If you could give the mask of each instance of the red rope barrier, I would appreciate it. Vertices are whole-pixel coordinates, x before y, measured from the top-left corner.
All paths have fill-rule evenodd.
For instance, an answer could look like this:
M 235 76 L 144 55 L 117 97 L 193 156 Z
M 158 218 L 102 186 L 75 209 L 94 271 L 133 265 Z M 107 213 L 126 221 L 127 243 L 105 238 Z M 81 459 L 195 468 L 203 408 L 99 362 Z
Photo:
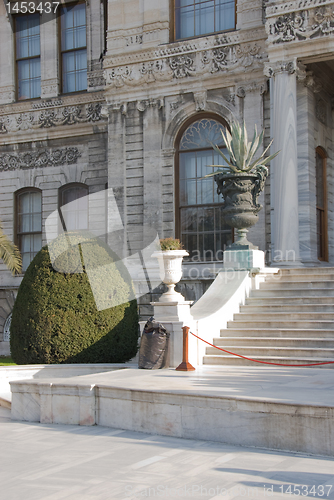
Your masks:
M 192 332 L 190 332 L 193 336 L 213 347 L 217 349 L 232 355 L 251 361 L 258 363 L 265 364 L 280 366 L 304 367 L 311 366 L 316 366 L 328 364 L 333 364 L 334 362 L 334 361 L 325 362 L 309 364 L 290 364 L 276 363 L 268 362 L 257 360 L 240 355 L 226 350 L 216 346 L 205 340 L 196 335 Z

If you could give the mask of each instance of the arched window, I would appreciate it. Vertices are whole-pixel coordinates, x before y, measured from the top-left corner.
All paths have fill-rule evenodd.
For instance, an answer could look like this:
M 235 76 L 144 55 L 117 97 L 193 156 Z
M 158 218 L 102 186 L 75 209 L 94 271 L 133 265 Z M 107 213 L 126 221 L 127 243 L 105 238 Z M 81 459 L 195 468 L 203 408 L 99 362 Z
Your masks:
M 217 194 L 217 187 L 213 177 L 203 178 L 206 174 L 213 172 L 213 168 L 206 165 L 214 165 L 223 164 L 223 159 L 212 147 L 212 143 L 224 149 L 224 143 L 221 132 L 225 125 L 212 118 L 203 118 L 190 124 L 180 136 L 176 161 L 177 173 L 176 177 L 178 205 L 177 212 L 177 233 L 185 248 L 189 251 L 190 259 L 202 261 L 222 260 L 224 247 L 232 241 L 232 229 L 225 225 L 222 215 L 222 196 Z
M 319 260 L 324 261 L 328 261 L 328 244 L 327 221 L 327 194 L 326 171 L 326 162 L 327 156 L 325 150 L 321 147 L 316 147 L 316 202 L 317 224 L 317 255 Z
M 16 193 L 16 240 L 22 256 L 22 271 L 25 271 L 34 257 L 42 247 L 42 194 L 40 190 L 36 188 L 26 188 Z
M 68 184 L 60 188 L 59 193 L 59 206 L 61 214 L 61 220 L 64 231 L 80 230 L 88 229 L 88 187 L 84 184 L 75 183 L 71 184 Z
M 235 0 L 174 0 L 174 19 L 175 31 L 174 36 L 175 40 L 189 38 L 217 32 L 234 29 L 236 22 L 236 4 Z
M 12 316 L 12 314 L 10 314 L 7 318 L 4 325 L 3 336 L 3 341 L 5 342 L 9 342 L 10 340 L 10 328 Z

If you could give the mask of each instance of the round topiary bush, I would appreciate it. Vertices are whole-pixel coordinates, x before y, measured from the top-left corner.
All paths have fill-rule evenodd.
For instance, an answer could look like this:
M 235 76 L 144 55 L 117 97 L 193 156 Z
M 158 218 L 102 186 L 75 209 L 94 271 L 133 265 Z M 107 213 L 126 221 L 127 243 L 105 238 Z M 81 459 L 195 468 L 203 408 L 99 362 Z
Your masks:
M 17 364 L 82 363 L 103 363 L 126 362 L 137 353 L 138 329 L 137 304 L 130 275 L 122 262 L 102 241 L 89 235 L 69 233 L 58 238 L 49 249 L 45 247 L 36 255 L 26 272 L 19 289 L 12 315 L 10 342 L 12 357 Z

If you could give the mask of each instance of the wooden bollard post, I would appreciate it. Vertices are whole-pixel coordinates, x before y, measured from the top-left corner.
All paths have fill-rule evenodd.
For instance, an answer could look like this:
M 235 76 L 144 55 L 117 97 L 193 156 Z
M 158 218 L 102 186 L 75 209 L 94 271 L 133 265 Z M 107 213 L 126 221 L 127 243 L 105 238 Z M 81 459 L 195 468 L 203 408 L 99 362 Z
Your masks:
M 183 334 L 183 360 L 181 363 L 175 370 L 180 371 L 194 371 L 195 369 L 188 361 L 188 335 L 190 328 L 186 326 L 184 326 L 183 328 L 182 326 Z

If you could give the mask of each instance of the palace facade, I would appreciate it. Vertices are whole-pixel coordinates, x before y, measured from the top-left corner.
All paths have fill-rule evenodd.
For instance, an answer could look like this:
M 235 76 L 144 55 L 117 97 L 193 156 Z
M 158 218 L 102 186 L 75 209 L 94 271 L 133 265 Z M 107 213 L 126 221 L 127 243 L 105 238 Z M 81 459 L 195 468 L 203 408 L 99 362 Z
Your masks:
M 224 248 L 234 237 L 221 216 L 222 199 L 217 195 L 214 180 L 202 178 L 219 159 L 211 147 L 211 141 L 224 147 L 219 131 L 234 119 L 245 120 L 250 135 L 256 127 L 265 130 L 264 147 L 274 138 L 273 151 L 282 151 L 270 164 L 270 173 L 260 201 L 263 206 L 258 223 L 249 231 L 249 239 L 265 252 L 267 265 L 312 266 L 334 264 L 333 98 L 334 94 L 334 0 L 272 1 L 250 0 L 91 0 L 86 2 L 64 2 L 53 12 L 21 13 L 0 4 L 0 214 L 5 233 L 21 248 L 24 271 L 36 253 L 46 243 L 45 220 L 54 211 L 62 211 L 69 229 L 91 229 L 97 208 L 88 196 L 111 188 L 127 238 L 122 247 L 122 257 L 142 249 L 149 243 L 152 228 L 162 237 L 179 237 L 189 252 L 181 288 L 189 300 L 198 298 L 213 280 L 221 263 Z M 14 276 L 0 262 L 0 353 L 8 352 L 10 315 L 22 276 Z M 106 200 L 103 234 L 111 233 L 114 216 Z M 142 316 L 150 313 L 149 301 L 156 299 L 158 289 L 141 298 Z M 72 206 L 69 214 L 64 207 L 69 202 Z

